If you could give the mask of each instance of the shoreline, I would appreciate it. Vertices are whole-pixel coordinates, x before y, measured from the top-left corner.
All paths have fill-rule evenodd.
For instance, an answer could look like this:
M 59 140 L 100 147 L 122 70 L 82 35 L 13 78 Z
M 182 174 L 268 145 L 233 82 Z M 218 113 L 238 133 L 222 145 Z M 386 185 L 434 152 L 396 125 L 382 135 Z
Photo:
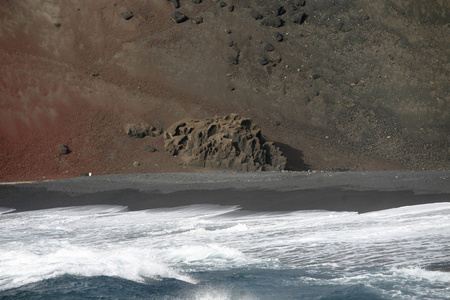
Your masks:
M 361 213 L 404 206 L 440 202 L 450 202 L 450 171 L 373 171 L 369 172 L 280 172 L 234 173 L 229 172 L 213 173 L 172 173 L 92 176 L 40 182 L 16 183 L 4 183 L 0 185 L 0 208 L 14 208 L 17 212 L 58 207 L 86 205 L 125 205 L 131 210 L 139 210 L 157 208 L 165 208 L 198 204 L 209 204 L 231 206 L 239 206 L 242 210 L 257 211 L 331 210 L 336 211 L 356 211 Z

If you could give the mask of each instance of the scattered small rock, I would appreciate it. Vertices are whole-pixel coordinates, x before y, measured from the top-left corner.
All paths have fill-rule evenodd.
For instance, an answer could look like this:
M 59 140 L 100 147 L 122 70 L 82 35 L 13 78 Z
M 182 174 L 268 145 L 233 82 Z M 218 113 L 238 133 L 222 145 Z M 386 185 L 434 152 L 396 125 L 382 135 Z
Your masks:
M 228 7 L 228 11 L 231 12 L 233 12 L 235 7 L 233 6 L 235 5 L 231 5 Z
M 97 77 L 101 74 L 97 73 L 92 73 L 91 76 L 93 77 Z
M 63 155 L 67 154 L 71 153 L 70 152 L 69 148 L 65 145 L 64 144 L 60 144 L 58 147 L 58 153 Z
M 186 21 L 188 19 L 187 16 L 180 12 L 176 11 L 177 12 L 172 13 L 170 17 L 171 17 L 171 19 L 177 23 L 181 23 Z
M 352 170 L 349 168 L 343 167 L 341 168 L 333 168 L 329 169 L 329 171 L 334 172 L 348 172 Z
M 288 15 L 290 15 L 296 12 L 298 9 L 296 5 L 292 3 L 288 3 L 284 5 L 284 8 Z
M 267 42 L 264 44 L 264 50 L 270 52 L 274 51 L 275 49 L 274 47 L 271 43 Z
M 193 0 L 192 2 L 195 4 L 199 4 L 202 3 L 202 0 Z
M 265 26 L 268 26 L 277 28 L 283 26 L 283 21 L 280 17 L 276 16 L 269 16 L 261 21 L 261 24 Z
M 321 76 L 318 74 L 316 73 L 312 75 L 312 78 L 315 80 L 320 78 Z
M 268 64 L 268 60 L 265 58 L 261 56 L 256 56 L 255 59 L 256 62 L 261 65 L 264 66 Z
M 291 15 L 290 18 L 293 23 L 302 24 L 306 19 L 306 14 L 302 12 L 298 12 Z
M 61 24 L 59 23 L 54 23 L 53 25 L 58 28 L 62 27 L 61 26 Z
M 339 21 L 335 23 L 334 26 L 339 32 L 342 28 L 343 28 L 344 24 L 343 22 Z
M 267 53 L 267 58 L 271 61 L 277 64 L 281 62 L 282 59 L 280 54 L 274 51 Z
M 272 37 L 278 42 L 282 42 L 284 39 L 283 35 L 279 32 L 273 32 Z
M 147 136 L 151 137 L 155 137 L 161 135 L 162 131 L 162 130 L 150 125 L 146 123 L 139 123 L 137 124 L 126 124 L 125 129 L 126 134 L 130 136 L 131 137 L 143 138 Z
M 219 3 L 220 7 L 226 7 L 227 5 L 228 4 L 224 1 L 220 1 Z
M 129 20 L 134 17 L 134 14 L 130 11 L 125 11 L 127 12 L 122 12 L 121 15 L 125 20 Z
M 168 0 L 176 10 L 178 8 L 180 7 L 179 0 Z
M 228 62 L 229 63 L 233 65 L 237 65 L 239 62 L 237 57 L 233 56 L 229 56 L 227 60 Z
M 193 19 L 193 20 L 195 24 L 199 24 L 203 23 L 204 19 L 204 18 L 200 16 L 201 17 L 197 17 Z
M 273 3 L 269 5 L 269 11 L 275 15 L 276 16 L 282 15 L 285 11 L 282 5 L 275 3 Z
M 263 19 L 263 16 L 259 13 L 258 12 L 253 10 L 253 11 L 250 12 L 250 16 L 254 19 L 256 20 L 260 20 Z
M 305 103 L 308 103 L 312 100 L 307 96 L 305 96 L 303 99 Z
M 152 153 L 155 152 L 157 152 L 157 149 L 151 146 L 147 145 L 145 145 L 144 148 L 144 150 Z
M 138 166 L 141 164 L 137 161 L 134 161 L 133 164 L 136 168 Z
M 293 0 L 294 5 L 299 6 L 304 6 L 306 3 L 306 1 L 304 0 Z

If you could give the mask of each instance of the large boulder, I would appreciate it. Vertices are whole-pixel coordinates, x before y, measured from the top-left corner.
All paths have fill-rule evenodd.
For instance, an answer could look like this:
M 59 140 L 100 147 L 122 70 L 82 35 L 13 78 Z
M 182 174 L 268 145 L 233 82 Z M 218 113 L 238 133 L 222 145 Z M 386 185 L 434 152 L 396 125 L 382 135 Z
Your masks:
M 249 119 L 240 116 L 236 114 L 231 114 L 224 117 L 216 117 L 211 119 L 199 120 L 192 120 L 184 119 L 170 126 L 164 134 L 164 141 L 165 149 L 174 156 L 178 156 L 184 160 L 186 164 L 197 166 L 222 169 L 229 169 L 239 171 L 280 171 L 284 169 L 286 164 L 286 159 L 278 148 L 273 143 L 265 141 L 258 126 Z

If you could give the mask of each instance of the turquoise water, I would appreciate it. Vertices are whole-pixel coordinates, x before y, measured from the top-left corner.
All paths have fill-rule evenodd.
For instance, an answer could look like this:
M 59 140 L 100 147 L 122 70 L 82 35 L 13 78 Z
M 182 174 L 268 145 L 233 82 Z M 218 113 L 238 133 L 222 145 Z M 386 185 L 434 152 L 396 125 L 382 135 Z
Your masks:
M 309 211 L 274 213 L 256 213 L 240 211 L 238 207 L 201 205 L 130 212 L 123 206 L 90 206 L 62 208 L 16 213 L 3 209 L 0 214 L 0 299 L 448 299 L 450 295 L 450 274 L 446 268 L 430 268 L 435 264 L 448 264 L 450 260 L 450 202 L 405 207 L 363 214 L 351 212 Z

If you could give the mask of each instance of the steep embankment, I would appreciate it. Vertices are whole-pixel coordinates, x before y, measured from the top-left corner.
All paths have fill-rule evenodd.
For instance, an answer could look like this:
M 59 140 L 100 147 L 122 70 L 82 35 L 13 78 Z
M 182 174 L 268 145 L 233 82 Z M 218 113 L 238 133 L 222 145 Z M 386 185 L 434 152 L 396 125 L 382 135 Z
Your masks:
M 449 63 L 449 4 L 443 0 L 424 5 L 421 1 L 357 1 L 343 0 L 269 1 L 259 0 L 237 1 L 204 1 L 198 4 L 181 0 L 179 11 L 190 17 L 188 21 L 177 24 L 169 17 L 176 9 L 166 0 L 114 2 L 74 1 L 5 1 L 0 4 L 0 74 L 0 180 L 37 179 L 76 176 L 86 172 L 97 174 L 184 171 L 193 170 L 164 151 L 162 137 L 138 139 L 128 137 L 123 127 L 130 123 L 146 122 L 158 128 L 166 128 L 182 118 L 202 118 L 237 113 L 253 119 L 261 128 L 267 140 L 276 142 L 288 158 L 287 169 L 387 169 L 391 168 L 430 169 L 449 169 Z M 61 156 L 57 150 L 58 144 L 66 144 L 72 153 Z M 122 15 L 132 11 L 133 17 L 127 20 Z M 148 145 L 158 150 L 150 153 Z

